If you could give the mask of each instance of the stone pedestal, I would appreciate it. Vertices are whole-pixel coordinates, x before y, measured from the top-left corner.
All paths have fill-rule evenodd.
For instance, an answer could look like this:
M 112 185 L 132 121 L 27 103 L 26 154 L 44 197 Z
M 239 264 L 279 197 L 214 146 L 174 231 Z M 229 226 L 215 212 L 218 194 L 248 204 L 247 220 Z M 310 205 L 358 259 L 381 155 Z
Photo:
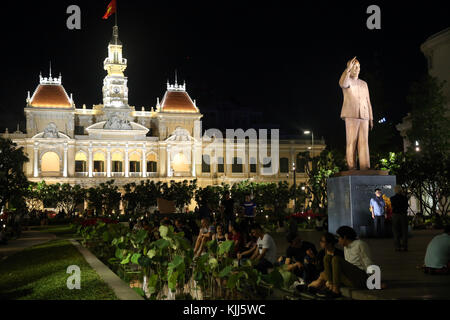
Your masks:
M 384 172 L 380 172 L 380 175 L 373 174 L 369 175 L 364 175 L 360 172 L 353 175 L 341 174 L 340 176 L 329 178 L 327 182 L 328 202 L 328 231 L 335 234 L 337 229 L 341 226 L 350 226 L 357 232 L 358 236 L 366 236 L 371 234 L 373 225 L 373 220 L 369 209 L 370 205 L 370 200 L 374 195 L 376 188 L 380 188 L 387 197 L 394 196 L 394 187 L 396 184 L 396 176 L 384 175 Z

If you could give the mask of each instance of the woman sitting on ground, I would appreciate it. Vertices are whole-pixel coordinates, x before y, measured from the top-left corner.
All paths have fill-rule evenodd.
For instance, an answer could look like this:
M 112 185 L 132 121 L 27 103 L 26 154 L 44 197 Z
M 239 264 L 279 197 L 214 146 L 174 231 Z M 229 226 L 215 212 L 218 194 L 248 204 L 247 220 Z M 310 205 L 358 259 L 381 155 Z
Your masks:
M 210 225 L 208 220 L 207 218 L 203 218 L 202 220 L 201 218 L 201 227 L 196 242 L 194 249 L 194 254 L 197 258 L 203 252 L 206 242 L 210 241 L 215 233 L 215 229 L 214 225 Z
M 343 286 L 362 289 L 367 287 L 367 280 L 368 276 L 366 272 L 368 266 L 373 265 L 368 245 L 363 241 L 357 239 L 357 234 L 351 227 L 343 226 L 337 230 L 339 244 L 344 247 L 344 253 L 345 259 L 336 254 L 327 254 L 324 259 L 324 275 L 320 282 L 315 282 L 311 283 L 310 287 L 317 287 L 321 282 L 326 281 L 325 284 L 327 290 L 323 295 L 327 297 L 334 298 L 341 296 L 340 287 Z

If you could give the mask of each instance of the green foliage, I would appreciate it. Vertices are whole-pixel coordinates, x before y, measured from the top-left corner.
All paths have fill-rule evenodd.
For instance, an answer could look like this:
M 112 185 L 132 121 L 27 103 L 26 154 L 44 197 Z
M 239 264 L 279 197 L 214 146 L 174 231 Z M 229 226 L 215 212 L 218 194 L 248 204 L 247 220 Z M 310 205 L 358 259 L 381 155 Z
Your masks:
M 147 181 L 142 181 L 138 184 L 134 183 L 135 182 L 124 185 L 124 190 L 125 192 L 123 198 L 127 212 L 135 214 L 141 214 L 148 210 L 148 208 L 152 207 L 157 205 L 157 198 L 162 196 L 161 188 L 163 183 L 146 180 Z
M 98 186 L 89 188 L 87 192 L 88 205 L 94 208 L 97 215 L 103 215 L 101 214 L 110 215 L 114 211 L 118 214 L 121 197 L 121 194 L 118 190 L 118 186 L 114 185 L 114 180 L 110 180 L 105 183 L 100 183 Z
M 19 147 L 9 139 L 0 138 L 0 209 L 11 200 L 16 201 L 16 208 L 18 203 L 21 208 L 24 204 L 23 197 L 26 195 L 29 183 L 23 171 L 24 164 L 29 161 L 29 160 L 24 153 L 23 147 Z
M 311 209 L 316 212 L 326 213 L 328 204 L 327 199 L 327 179 L 344 168 L 343 159 L 337 157 L 337 153 L 327 150 L 323 150 L 320 155 L 313 158 L 311 158 L 309 152 L 305 152 L 303 156 L 306 160 L 305 172 L 308 176 L 308 180 L 306 186 L 307 193 L 310 197 L 309 200 L 311 204 Z

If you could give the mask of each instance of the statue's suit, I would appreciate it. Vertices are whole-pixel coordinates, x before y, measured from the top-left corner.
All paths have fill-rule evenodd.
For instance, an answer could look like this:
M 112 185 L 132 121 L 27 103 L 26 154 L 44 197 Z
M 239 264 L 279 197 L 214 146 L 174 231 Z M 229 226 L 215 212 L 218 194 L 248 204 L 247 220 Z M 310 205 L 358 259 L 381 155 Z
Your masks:
M 365 170 L 370 168 L 370 159 L 368 141 L 369 121 L 373 120 L 372 110 L 368 87 L 365 81 L 358 79 L 354 79 L 350 77 L 350 73 L 345 70 L 341 77 L 339 83 L 343 91 L 344 100 L 341 112 L 341 118 L 345 120 L 346 128 L 346 140 L 347 144 L 346 151 L 346 158 L 349 169 L 352 170 L 356 169 L 356 156 L 355 152 L 357 146 L 360 166 L 360 170 Z

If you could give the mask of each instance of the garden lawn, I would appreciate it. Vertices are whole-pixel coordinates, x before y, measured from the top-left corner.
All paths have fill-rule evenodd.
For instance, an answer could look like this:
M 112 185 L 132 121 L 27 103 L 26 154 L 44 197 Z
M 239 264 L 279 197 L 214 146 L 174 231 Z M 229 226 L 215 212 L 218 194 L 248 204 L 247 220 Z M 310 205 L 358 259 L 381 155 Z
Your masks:
M 117 299 L 114 293 L 98 275 L 88 264 L 76 248 L 68 240 L 54 240 L 41 245 L 31 247 L 17 253 L 0 262 L 0 299 L 51 300 L 113 300 Z M 71 265 L 76 265 L 80 267 L 81 275 L 81 289 L 75 289 L 71 290 L 67 288 L 67 280 L 70 274 L 66 273 L 67 267 Z
M 41 232 L 53 234 L 57 236 L 59 238 L 66 239 L 70 239 L 79 237 L 76 233 L 76 229 L 72 228 L 70 224 L 66 224 L 68 225 L 49 225 L 45 226 L 31 227 L 32 230 L 36 230 Z

